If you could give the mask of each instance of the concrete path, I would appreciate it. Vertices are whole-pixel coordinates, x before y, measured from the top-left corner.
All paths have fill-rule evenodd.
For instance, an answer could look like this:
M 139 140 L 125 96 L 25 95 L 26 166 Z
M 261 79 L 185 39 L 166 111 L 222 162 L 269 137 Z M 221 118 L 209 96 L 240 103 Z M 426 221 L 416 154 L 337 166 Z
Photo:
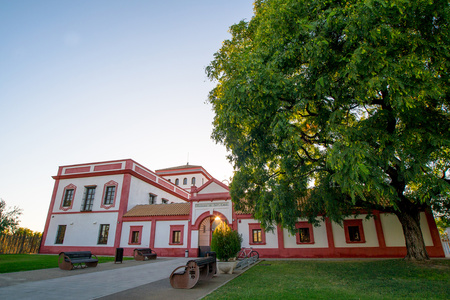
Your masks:
M 199 299 L 203 297 L 230 280 L 240 275 L 241 271 L 231 275 L 227 274 L 219 274 L 209 281 L 201 281 L 191 290 L 178 290 L 171 287 L 169 277 L 172 271 L 178 266 L 185 265 L 189 258 L 159 258 L 155 260 L 142 262 L 130 261 L 125 261 L 121 264 L 107 263 L 100 264 L 95 268 L 78 269 L 70 271 L 65 271 L 58 268 L 51 269 L 21 272 L 0 274 L 0 299 L 75 299 L 79 300 L 86 299 L 123 299 L 127 298 L 136 299 L 166 299 L 175 296 L 180 297 L 184 300 L 193 299 Z

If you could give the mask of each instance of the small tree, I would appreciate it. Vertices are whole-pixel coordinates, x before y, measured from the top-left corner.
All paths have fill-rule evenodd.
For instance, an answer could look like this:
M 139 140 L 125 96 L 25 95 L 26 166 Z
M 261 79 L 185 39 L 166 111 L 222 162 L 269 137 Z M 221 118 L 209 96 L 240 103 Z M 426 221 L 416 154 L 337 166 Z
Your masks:
M 211 250 L 216 252 L 217 258 L 222 261 L 227 261 L 231 258 L 235 257 L 240 250 L 241 246 L 242 238 L 237 231 L 233 230 L 224 222 L 223 222 L 214 230 L 211 243 Z
M 6 204 L 4 200 L 0 198 L 0 233 L 11 232 L 16 228 L 20 221 L 19 222 L 19 217 L 22 213 L 22 210 L 18 207 L 15 206 L 14 208 L 8 210 Z

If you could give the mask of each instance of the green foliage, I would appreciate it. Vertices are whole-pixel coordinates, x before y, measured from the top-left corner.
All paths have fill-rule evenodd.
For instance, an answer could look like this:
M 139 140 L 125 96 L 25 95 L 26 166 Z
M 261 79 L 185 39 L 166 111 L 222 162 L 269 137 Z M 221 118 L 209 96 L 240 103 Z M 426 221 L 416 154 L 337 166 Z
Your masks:
M 2 254 L 0 257 L 0 273 L 5 273 L 34 270 L 54 268 L 58 268 L 58 255 L 50 255 L 28 254 Z M 114 261 L 115 258 L 113 257 L 98 256 L 99 263 L 110 262 Z M 124 257 L 124 260 L 133 260 L 133 257 Z
M 227 261 L 231 258 L 234 258 L 241 249 L 242 238 L 237 231 L 231 229 L 225 222 L 221 222 L 214 231 L 211 242 L 211 250 L 215 252 L 218 259 L 222 261 Z
M 19 227 L 15 229 L 13 233 L 16 235 L 36 236 L 41 237 L 42 235 L 42 233 L 40 232 L 35 232 L 30 229 L 22 227 Z
M 17 207 L 7 209 L 6 202 L 2 199 L 0 197 L 0 233 L 6 233 L 14 231 L 19 223 L 19 217 L 22 213 L 21 209 Z
M 435 219 L 437 227 L 440 233 L 440 234 L 444 234 L 447 228 L 450 228 L 450 223 L 447 219 L 440 217 L 439 217 Z
M 206 70 L 209 78 L 217 83 L 208 98 L 215 112 L 213 138 L 227 147 L 236 172 L 230 187 L 231 196 L 238 209 L 250 211 L 269 229 L 275 222 L 293 231 L 299 216 L 315 222 L 319 213 L 339 222 L 354 206 L 406 214 L 417 220 L 418 211 L 431 207 L 443 215 L 450 215 L 450 105 L 449 101 L 450 77 L 450 7 L 448 1 L 363 0 L 341 1 L 313 0 L 257 0 L 255 4 L 255 16 L 248 22 L 243 21 L 230 27 L 231 39 L 225 41 Z
M 398 260 L 381 260 L 321 261 L 317 260 L 293 261 L 264 261 L 256 265 L 232 281 L 208 295 L 205 299 L 346 299 L 449 299 L 450 291 L 448 284 L 450 277 L 450 260 L 435 260 L 428 263 L 412 263 L 396 259 Z

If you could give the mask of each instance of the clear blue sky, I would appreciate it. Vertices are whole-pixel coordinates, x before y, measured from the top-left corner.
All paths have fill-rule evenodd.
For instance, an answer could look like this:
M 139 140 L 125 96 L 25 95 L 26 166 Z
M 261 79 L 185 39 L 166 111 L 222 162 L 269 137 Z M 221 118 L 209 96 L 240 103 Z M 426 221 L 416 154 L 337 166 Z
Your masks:
M 215 144 L 211 139 L 213 113 L 206 99 L 214 84 L 207 79 L 205 69 L 224 40 L 230 38 L 228 28 L 243 19 L 249 20 L 253 14 L 253 0 L 131 1 L 70 1 L 24 0 L 18 1 L 0 0 L 0 196 L 10 206 L 18 206 L 23 209 L 20 226 L 37 231 L 43 230 L 51 197 L 54 181 L 51 176 L 56 175 L 58 166 L 109 160 L 131 158 L 152 170 L 186 164 L 189 155 L 189 164 L 200 164 L 219 180 L 228 179 L 232 176 L 232 168 L 227 160 L 224 146 Z

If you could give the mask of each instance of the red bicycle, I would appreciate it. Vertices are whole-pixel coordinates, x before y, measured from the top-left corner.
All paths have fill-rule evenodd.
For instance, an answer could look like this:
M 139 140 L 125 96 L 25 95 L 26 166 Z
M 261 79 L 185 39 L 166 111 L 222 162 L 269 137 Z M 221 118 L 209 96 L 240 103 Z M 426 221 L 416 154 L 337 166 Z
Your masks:
M 238 259 L 242 259 L 256 257 L 256 259 L 259 259 L 259 253 L 255 250 L 254 250 L 250 247 L 251 248 L 247 248 L 243 247 L 239 252 L 237 257 Z

